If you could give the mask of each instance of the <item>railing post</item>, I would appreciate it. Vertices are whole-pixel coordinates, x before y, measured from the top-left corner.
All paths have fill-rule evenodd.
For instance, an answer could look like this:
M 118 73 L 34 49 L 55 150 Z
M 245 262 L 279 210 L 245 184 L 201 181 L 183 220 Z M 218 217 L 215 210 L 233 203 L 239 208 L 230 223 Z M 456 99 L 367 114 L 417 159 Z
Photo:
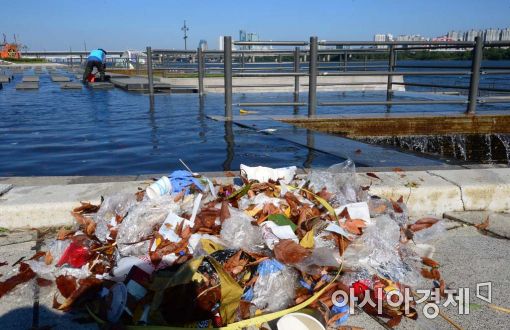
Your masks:
M 343 55 L 343 71 L 346 72 L 347 70 L 347 52 L 344 52 Z
M 153 75 L 152 60 L 152 51 L 150 46 L 148 46 L 146 50 L 147 52 L 147 71 L 148 79 L 149 91 L 149 95 L 152 97 L 154 94 Z
M 483 55 L 483 42 L 481 37 L 477 36 L 475 39 L 475 45 L 472 52 L 472 65 L 468 101 L 467 114 L 475 114 L 476 110 L 480 77 L 480 71 L 481 63 Z
M 204 94 L 204 75 L 205 71 L 204 64 L 204 55 L 202 50 L 200 47 L 197 49 L 198 67 L 198 76 L 199 96 L 205 95 Z
M 309 82 L 308 105 L 308 116 L 312 116 L 316 115 L 317 97 L 316 93 L 317 91 L 317 59 L 318 43 L 318 39 L 315 35 L 315 37 L 310 37 L 310 46 L 309 44 L 310 49 L 309 70 Z
M 365 55 L 364 58 L 364 71 L 367 71 L 367 55 Z
M 296 74 L 300 72 L 300 52 L 299 47 L 295 47 L 294 52 L 294 73 L 296 73 Z M 300 87 L 300 79 L 299 75 L 296 75 L 294 81 L 294 95 L 299 95 Z
M 224 36 L 224 87 L 225 109 L 225 116 L 227 120 L 232 120 L 232 41 L 231 36 Z
M 390 73 L 394 71 L 395 61 L 395 52 L 394 45 L 390 45 L 389 48 L 389 55 L 388 70 Z M 391 74 L 387 76 L 387 92 L 386 99 L 387 101 L 391 101 L 393 95 L 392 86 L 393 77 Z M 392 105 L 388 105 L 388 111 L 391 106 Z

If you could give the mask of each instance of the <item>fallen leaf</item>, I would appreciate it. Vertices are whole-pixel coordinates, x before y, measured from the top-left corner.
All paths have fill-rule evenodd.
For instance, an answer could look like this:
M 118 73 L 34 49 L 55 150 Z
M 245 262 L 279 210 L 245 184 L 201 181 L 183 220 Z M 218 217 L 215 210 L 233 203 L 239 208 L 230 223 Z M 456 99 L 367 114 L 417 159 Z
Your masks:
M 80 202 L 81 204 L 81 206 L 74 208 L 73 211 L 74 213 L 85 214 L 95 213 L 99 210 L 100 206 L 101 205 L 96 205 L 92 204 L 89 202 Z
M 61 294 L 64 298 L 69 298 L 73 292 L 77 291 L 77 283 L 76 278 L 70 275 L 61 275 L 56 278 L 56 282 L 57 288 Z
M 379 178 L 375 173 L 370 172 L 366 173 L 367 176 L 372 177 L 378 179 L 382 181 L 383 180 Z
M 487 230 L 487 229 L 489 226 L 489 216 L 487 216 L 485 220 L 482 223 L 474 225 L 477 229 L 482 230 Z
M 403 169 L 399 167 L 395 167 L 394 169 L 393 167 L 393 171 L 398 173 L 399 172 L 404 172 L 404 170 Z
M 362 233 L 362 228 L 366 227 L 366 222 L 360 219 L 348 219 L 343 223 L 343 227 L 349 231 L 351 233 L 357 235 L 361 235 Z
M 362 152 L 362 150 L 360 149 L 358 149 L 356 150 L 355 151 L 356 154 L 361 154 Z
M 339 313 L 330 318 L 327 322 L 327 325 L 328 327 L 333 325 L 344 316 L 345 316 L 347 312 L 341 312 L 343 313 Z
M 35 277 L 36 273 L 25 263 L 21 263 L 19 269 L 19 273 L 11 277 L 4 281 L 0 282 L 0 298 L 13 289 L 19 284 L 27 282 Z
M 50 265 L 52 263 L 53 259 L 53 257 L 49 250 L 47 253 L 46 251 L 45 258 L 45 263 L 46 265 Z
M 67 238 L 67 236 L 69 236 L 75 233 L 75 231 L 73 230 L 68 230 L 63 227 L 58 231 L 56 238 L 58 240 L 63 240 Z
M 416 232 L 430 227 L 439 221 L 440 220 L 436 218 L 426 217 L 427 218 L 422 218 L 417 221 L 413 224 L 412 224 L 408 227 L 411 231 Z
M 387 321 L 386 324 L 389 327 L 393 328 L 400 324 L 400 323 L 402 319 L 402 315 L 396 315 L 398 316 L 394 316 Z
M 378 214 L 382 213 L 386 211 L 387 207 L 385 204 L 382 204 L 378 205 L 379 206 L 372 208 L 373 212 Z
M 310 255 L 311 251 L 302 247 L 302 246 L 296 243 L 292 240 L 280 240 L 274 247 L 274 253 L 277 260 L 285 264 L 294 264 L 298 263 Z
M 38 277 L 36 280 L 37 285 L 40 287 L 46 287 L 51 285 L 52 283 L 52 281 L 50 280 Z
M 223 221 L 229 218 L 230 218 L 229 205 L 228 201 L 223 201 L 221 206 L 219 218 L 220 218 L 220 222 L 223 223 Z
M 396 202 L 391 199 L 390 199 L 393 208 L 396 213 L 402 213 L 404 212 L 400 205 Z
M 430 258 L 426 257 L 422 257 L 422 263 L 427 266 L 434 268 L 435 268 L 439 267 L 439 263 Z
M 58 306 L 57 309 L 60 310 L 65 311 L 69 310 L 77 299 L 82 297 L 86 295 L 90 291 L 88 290 L 98 289 L 101 287 L 102 281 L 94 277 L 89 277 L 84 279 L 79 280 L 79 285 L 78 289 L 71 294 L 62 304 L 58 304 L 55 300 L 54 302 L 54 306 L 56 302 Z

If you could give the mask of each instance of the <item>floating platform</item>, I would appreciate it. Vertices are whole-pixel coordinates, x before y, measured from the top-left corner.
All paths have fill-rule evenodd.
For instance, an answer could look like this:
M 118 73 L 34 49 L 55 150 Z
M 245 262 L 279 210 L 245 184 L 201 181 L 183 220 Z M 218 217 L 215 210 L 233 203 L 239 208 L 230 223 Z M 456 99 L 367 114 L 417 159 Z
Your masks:
M 25 76 L 22 78 L 22 82 L 39 82 L 39 77 L 37 76 Z
M 115 76 L 110 79 L 111 83 L 120 88 L 129 91 L 145 92 L 149 90 L 149 84 L 147 78 L 139 77 L 115 77 Z M 154 84 L 154 91 L 163 91 L 170 92 L 172 88 L 172 85 L 155 81 Z
M 74 89 L 74 90 L 78 89 L 82 89 L 83 87 L 82 83 L 76 82 L 64 82 L 60 84 L 61 89 Z
M 198 88 L 191 86 L 172 86 L 170 90 L 171 93 L 175 93 L 179 94 L 184 93 L 198 93 Z
M 114 85 L 112 83 L 108 82 L 94 82 L 92 83 L 88 83 L 88 86 L 94 89 L 110 89 L 114 88 Z
M 52 75 L 51 78 L 52 81 L 55 82 L 69 82 L 72 80 L 69 77 L 65 76 L 56 75 Z
M 12 80 L 12 76 L 4 75 L 0 75 L 0 83 L 8 83 Z
M 32 90 L 39 89 L 39 83 L 37 82 L 22 82 L 18 84 L 17 84 L 15 88 L 18 90 Z

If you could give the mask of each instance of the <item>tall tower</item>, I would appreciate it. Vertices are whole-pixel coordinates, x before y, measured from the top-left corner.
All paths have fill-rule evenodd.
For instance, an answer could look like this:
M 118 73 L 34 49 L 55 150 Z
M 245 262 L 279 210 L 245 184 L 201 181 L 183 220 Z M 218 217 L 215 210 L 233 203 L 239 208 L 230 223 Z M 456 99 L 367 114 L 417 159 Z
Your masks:
M 182 28 L 181 29 L 184 33 L 184 38 L 183 36 L 184 42 L 185 50 L 187 50 L 187 39 L 188 37 L 187 32 L 189 31 L 189 27 L 186 25 L 186 21 L 184 19 L 184 24 Z

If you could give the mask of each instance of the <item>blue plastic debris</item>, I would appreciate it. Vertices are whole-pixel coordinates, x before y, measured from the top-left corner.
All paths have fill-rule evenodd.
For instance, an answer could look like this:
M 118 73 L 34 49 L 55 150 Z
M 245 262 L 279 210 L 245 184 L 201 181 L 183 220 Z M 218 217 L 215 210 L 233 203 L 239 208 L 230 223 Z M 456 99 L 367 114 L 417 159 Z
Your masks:
M 200 190 L 204 191 L 204 187 L 202 185 L 199 180 L 193 177 L 191 172 L 183 170 L 178 170 L 171 173 L 169 178 L 172 186 L 172 193 L 179 193 L 184 190 L 186 195 L 189 194 L 189 187 L 193 184 Z
M 260 263 L 257 269 L 260 276 L 266 276 L 272 273 L 278 272 L 282 271 L 285 267 L 283 264 L 278 261 L 274 259 L 269 259 Z

